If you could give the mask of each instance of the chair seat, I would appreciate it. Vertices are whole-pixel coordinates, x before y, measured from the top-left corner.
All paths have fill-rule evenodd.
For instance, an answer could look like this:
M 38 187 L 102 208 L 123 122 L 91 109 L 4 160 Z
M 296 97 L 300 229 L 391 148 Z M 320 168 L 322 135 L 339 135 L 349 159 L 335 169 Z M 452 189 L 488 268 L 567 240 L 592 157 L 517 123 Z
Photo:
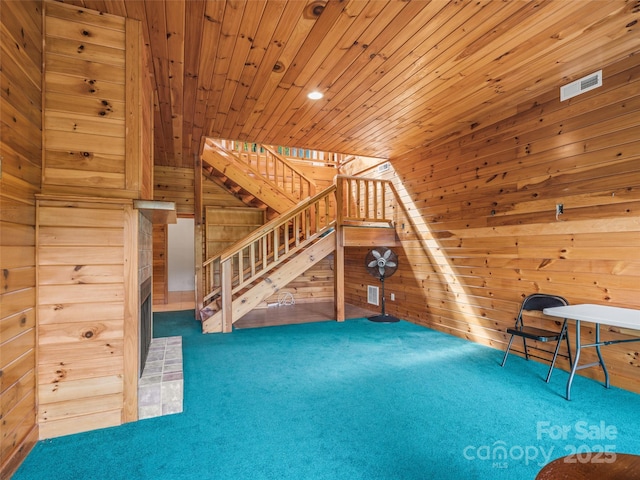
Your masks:
M 520 328 L 508 328 L 506 333 L 527 338 L 537 340 L 543 342 L 551 341 L 555 341 L 559 340 L 561 336 L 560 332 L 552 331 L 538 328 L 525 326 Z
M 539 312 L 542 314 L 545 308 L 568 305 L 567 300 L 560 296 L 541 293 L 534 293 L 526 297 L 522 303 L 514 327 L 505 329 L 510 337 L 501 365 L 505 365 L 510 350 L 515 337 L 522 337 L 525 358 L 528 360 L 530 356 L 536 356 L 529 354 L 528 349 L 548 351 L 537 345 L 527 346 L 527 339 L 535 340 L 541 342 L 555 342 L 555 346 L 546 379 L 547 384 L 549 382 L 552 374 L 562 341 L 566 341 L 567 354 L 559 354 L 569 360 L 569 366 L 573 365 L 566 318 L 558 331 L 529 326 L 525 326 L 523 319 L 523 313 L 533 311 Z M 547 358 L 536 357 L 545 360 Z

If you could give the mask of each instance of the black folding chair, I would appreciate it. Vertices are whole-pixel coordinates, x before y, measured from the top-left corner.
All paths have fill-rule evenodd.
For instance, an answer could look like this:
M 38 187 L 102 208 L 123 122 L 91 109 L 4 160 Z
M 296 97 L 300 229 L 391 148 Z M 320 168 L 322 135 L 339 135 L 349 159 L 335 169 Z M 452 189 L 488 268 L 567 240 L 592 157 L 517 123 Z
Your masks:
M 537 293 L 526 297 L 522 303 L 514 328 L 508 328 L 506 333 L 511 334 L 508 346 L 505 352 L 501 365 L 504 366 L 510 351 L 513 341 L 516 336 L 521 337 L 523 341 L 525 358 L 528 360 L 530 355 L 547 361 L 546 358 L 530 354 L 528 350 L 527 339 L 535 340 L 541 342 L 554 342 L 556 343 L 546 380 L 547 384 L 550 380 L 551 376 L 559 351 L 562 340 L 566 340 L 567 350 L 567 355 L 560 355 L 568 357 L 570 367 L 572 364 L 571 350 L 567 330 L 567 319 L 565 318 L 559 331 L 538 328 L 524 325 L 523 318 L 523 313 L 531 311 L 541 311 L 550 307 L 564 306 L 568 305 L 568 301 L 561 296 Z

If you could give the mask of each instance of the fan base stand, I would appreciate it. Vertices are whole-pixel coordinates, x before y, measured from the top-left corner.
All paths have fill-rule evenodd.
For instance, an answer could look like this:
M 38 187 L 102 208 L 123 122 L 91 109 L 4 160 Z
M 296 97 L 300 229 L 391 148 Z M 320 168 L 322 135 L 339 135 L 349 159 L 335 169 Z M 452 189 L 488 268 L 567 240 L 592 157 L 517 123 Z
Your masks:
M 373 317 L 368 317 L 368 320 L 373 322 L 382 323 L 393 323 L 401 321 L 397 318 L 391 315 L 385 314 L 380 314 L 382 315 L 371 316 Z

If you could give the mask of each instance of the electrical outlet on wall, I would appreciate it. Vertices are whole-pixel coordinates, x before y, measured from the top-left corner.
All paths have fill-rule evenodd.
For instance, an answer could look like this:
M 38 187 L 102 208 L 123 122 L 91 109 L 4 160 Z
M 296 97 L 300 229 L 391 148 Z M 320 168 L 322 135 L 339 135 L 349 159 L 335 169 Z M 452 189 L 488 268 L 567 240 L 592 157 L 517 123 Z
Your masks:
M 391 301 L 395 301 L 395 294 L 393 293 L 390 294 L 390 299 Z

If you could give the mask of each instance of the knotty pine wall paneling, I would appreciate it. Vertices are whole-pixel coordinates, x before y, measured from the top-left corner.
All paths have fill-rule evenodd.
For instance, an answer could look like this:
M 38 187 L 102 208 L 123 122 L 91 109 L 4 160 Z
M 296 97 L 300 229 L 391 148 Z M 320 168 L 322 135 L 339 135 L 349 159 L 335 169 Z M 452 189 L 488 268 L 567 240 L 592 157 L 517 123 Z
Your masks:
M 149 74 L 142 67 L 146 52 L 143 47 L 140 22 L 47 0 L 45 4 L 45 88 L 43 193 L 119 198 L 151 199 L 153 184 L 152 105 Z
M 502 350 L 507 346 L 506 328 L 512 325 L 522 299 L 530 293 L 545 292 L 562 295 L 572 304 L 593 303 L 640 309 L 640 220 L 640 59 L 635 55 L 603 67 L 603 86 L 562 103 L 557 87 L 529 102 L 513 106 L 515 114 L 494 124 L 484 124 L 482 118 L 456 135 L 394 159 L 389 174 L 418 228 L 403 239 L 398 272 L 386 282 L 387 292 L 396 294 L 396 301 L 387 303 L 388 312 L 427 326 Z M 602 349 L 614 385 L 640 393 L 639 360 L 635 344 L 620 344 Z M 349 249 L 347 256 L 346 300 L 361 305 L 366 299 L 366 285 L 362 282 L 364 250 Z M 639 333 L 606 328 L 603 336 L 610 339 L 635 337 Z M 579 373 L 602 380 L 602 375 L 598 369 L 586 369 Z M 583 341 L 591 341 L 592 329 L 583 328 Z M 563 203 L 564 213 L 556 219 L 555 206 Z M 585 352 L 581 361 L 593 361 L 593 352 Z M 540 326 L 556 323 L 554 319 L 539 319 Z M 565 360 L 559 367 L 569 368 Z
M 140 22 L 54 2 L 44 2 L 44 104 L 42 193 L 37 196 L 38 346 L 38 418 L 40 438 L 49 438 L 137 420 L 137 386 L 139 357 L 139 280 L 152 275 L 151 244 L 151 223 L 133 207 L 133 199 L 148 199 L 153 191 L 152 113 L 147 74 L 141 66 L 145 64 Z
M 154 170 L 154 200 L 171 201 L 176 203 L 177 215 L 182 216 L 192 216 L 194 212 L 194 174 L 193 169 L 176 167 L 156 166 Z M 222 187 L 204 177 L 203 182 L 203 206 L 230 207 L 246 207 L 244 203 Z
M 154 200 L 175 202 L 178 216 L 185 217 L 194 217 L 194 170 L 190 168 L 185 168 L 156 165 L 154 169 Z M 167 236 L 168 232 L 167 227 L 161 228 L 154 226 L 154 248 L 153 252 L 154 262 L 154 304 L 163 304 L 168 300 L 167 257 Z M 203 205 L 215 207 L 246 207 L 246 205 L 222 187 L 203 177 Z
M 35 198 L 41 187 L 42 103 L 42 5 L 40 0 L 16 2 L 2 0 L 0 20 L 0 101 L 2 105 L 0 117 L 0 268 L 2 272 L 0 296 L 0 412 L 1 423 L 0 446 L 0 478 L 9 478 L 37 441 L 39 433 L 36 418 L 36 274 L 35 245 L 36 241 Z
M 49 438 L 119 424 L 137 419 L 138 338 L 138 280 L 150 274 L 150 222 L 140 220 L 142 215 L 133 209 L 130 201 L 113 199 L 55 197 L 40 195 L 38 199 L 38 345 L 38 377 L 40 438 Z M 138 241 L 145 247 L 138 249 Z
M 320 302 L 330 302 L 334 300 L 334 256 L 332 253 L 320 261 L 282 288 L 275 294 L 269 297 L 257 307 L 260 308 L 267 308 L 269 304 L 276 303 L 283 301 L 290 301 L 289 293 L 293 297 L 293 301 L 297 304 Z
M 193 169 L 162 166 L 156 166 L 154 174 L 154 199 L 159 200 L 176 202 L 178 216 L 193 216 L 194 194 L 194 186 Z M 285 290 L 291 292 L 298 302 L 328 301 L 333 299 L 333 272 L 331 259 L 325 259 L 300 276 L 293 282 L 286 286 Z M 154 304 L 161 304 L 165 302 L 165 297 L 162 293 L 166 283 L 162 283 L 163 274 L 166 268 L 166 232 L 154 226 Z M 214 207 L 222 209 L 247 208 L 242 202 L 225 189 L 212 181 L 205 178 L 203 182 L 203 201 L 204 207 Z M 315 167 L 309 172 L 318 174 L 317 183 L 319 190 L 327 187 L 337 172 L 334 168 L 324 167 Z M 276 295 L 264 302 L 261 306 L 266 307 L 267 303 L 277 302 L 278 296 Z

